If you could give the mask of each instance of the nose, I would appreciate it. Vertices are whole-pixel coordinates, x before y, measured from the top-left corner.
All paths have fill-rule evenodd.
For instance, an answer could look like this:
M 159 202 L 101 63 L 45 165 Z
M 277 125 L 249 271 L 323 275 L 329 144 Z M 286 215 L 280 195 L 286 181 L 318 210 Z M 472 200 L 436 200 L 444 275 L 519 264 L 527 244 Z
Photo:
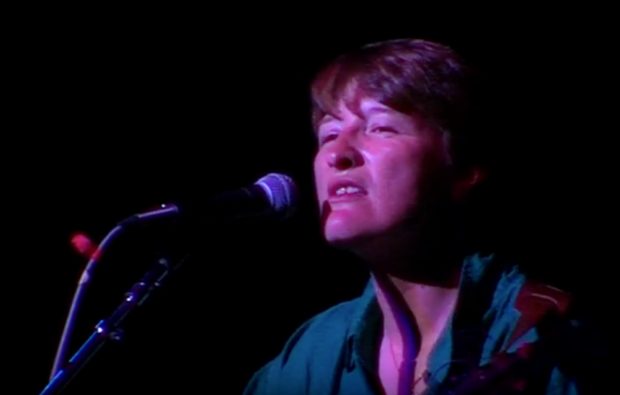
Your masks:
M 346 170 L 361 165 L 363 159 L 359 151 L 352 143 L 346 134 L 342 134 L 329 146 L 329 151 L 327 156 L 328 164 L 330 167 L 340 171 Z

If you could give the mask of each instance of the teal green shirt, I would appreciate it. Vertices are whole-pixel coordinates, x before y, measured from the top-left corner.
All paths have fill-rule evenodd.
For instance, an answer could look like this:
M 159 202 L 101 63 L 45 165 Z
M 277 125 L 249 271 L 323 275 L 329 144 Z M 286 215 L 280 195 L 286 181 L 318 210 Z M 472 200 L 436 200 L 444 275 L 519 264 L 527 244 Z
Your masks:
M 245 389 L 245 395 L 311 395 L 373 395 L 382 393 L 377 374 L 377 365 L 382 315 L 376 299 L 373 284 L 369 283 L 361 296 L 333 307 L 317 315 L 305 323 L 290 337 L 281 353 L 255 374 Z M 525 342 L 535 341 L 539 336 L 535 328 L 528 331 L 517 341 L 510 344 L 510 338 L 521 313 L 515 308 L 516 297 L 526 278 L 516 267 L 494 264 L 495 257 L 474 255 L 466 259 L 463 265 L 457 310 L 429 356 L 427 394 L 441 393 L 440 386 L 450 379 L 463 363 L 457 355 L 474 355 L 478 366 L 484 366 L 497 353 L 505 351 L 512 352 Z M 576 384 L 555 366 L 550 366 L 540 386 L 542 394 L 578 394 Z

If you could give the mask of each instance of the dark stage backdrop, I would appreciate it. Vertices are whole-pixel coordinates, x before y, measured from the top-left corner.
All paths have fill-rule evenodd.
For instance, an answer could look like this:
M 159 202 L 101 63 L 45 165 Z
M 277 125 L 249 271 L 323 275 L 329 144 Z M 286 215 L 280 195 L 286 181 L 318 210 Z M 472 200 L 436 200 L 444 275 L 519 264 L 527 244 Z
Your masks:
M 315 205 L 311 169 L 314 144 L 310 123 L 307 87 L 316 69 L 335 54 L 364 42 L 396 37 L 415 36 L 441 40 L 463 51 L 496 82 L 488 117 L 494 124 L 498 175 L 483 206 L 487 213 L 477 224 L 487 245 L 510 253 L 533 274 L 583 295 L 599 320 L 609 296 L 608 252 L 613 252 L 613 216 L 611 143 L 615 126 L 601 115 L 615 112 L 605 96 L 611 73 L 605 44 L 570 27 L 542 24 L 535 29 L 503 26 L 503 18 L 474 31 L 468 23 L 416 23 L 388 28 L 341 26 L 306 29 L 290 21 L 271 24 L 273 31 L 258 23 L 216 29 L 210 24 L 160 17 L 157 21 L 65 20 L 22 31 L 26 44 L 17 46 L 17 88 L 13 96 L 18 122 L 5 141 L 5 161 L 8 224 L 4 238 L 11 266 L 18 270 L 5 278 L 8 329 L 13 333 L 7 342 L 18 350 L 10 376 L 23 394 L 38 393 L 45 385 L 75 285 L 86 260 L 73 251 L 68 241 L 74 232 L 85 232 L 97 242 L 121 219 L 165 201 L 187 201 L 199 206 L 210 196 L 246 185 L 269 172 L 289 173 L 297 182 L 301 197 L 297 215 L 285 223 L 251 222 L 226 226 L 157 224 L 125 234 L 103 258 L 76 328 L 74 347 L 82 343 L 97 321 L 108 316 L 134 281 L 161 255 L 176 261 L 189 252 L 190 259 L 127 323 L 124 342 L 103 348 L 69 388 L 67 393 L 209 393 L 215 388 L 226 388 L 225 393 L 239 393 L 253 372 L 277 353 L 293 330 L 315 313 L 358 294 L 368 280 L 365 268 L 349 255 L 327 248 L 321 240 Z

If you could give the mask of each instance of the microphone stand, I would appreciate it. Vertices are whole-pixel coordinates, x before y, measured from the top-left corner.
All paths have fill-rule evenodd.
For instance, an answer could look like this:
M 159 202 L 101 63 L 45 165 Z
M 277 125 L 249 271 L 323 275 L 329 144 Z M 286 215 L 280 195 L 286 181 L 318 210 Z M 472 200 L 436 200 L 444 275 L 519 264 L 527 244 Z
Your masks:
M 61 338 L 55 357 L 50 377 L 52 380 L 64 365 L 68 353 L 68 349 L 79 309 L 89 286 L 91 284 L 95 268 L 99 265 L 99 261 L 103 254 L 116 238 L 120 236 L 125 230 L 132 226 L 145 222 L 168 217 L 174 216 L 179 213 L 180 209 L 174 204 L 164 204 L 158 209 L 133 215 L 119 222 L 106 236 L 97 248 L 92 254 L 90 259 L 82 273 L 70 307 Z
M 161 258 L 147 271 L 139 281 L 135 283 L 125 295 L 124 299 L 108 319 L 102 320 L 96 325 L 95 330 L 72 357 L 51 379 L 40 395 L 49 395 L 59 393 L 100 348 L 109 340 L 116 341 L 121 340 L 123 331 L 121 325 L 129 315 L 149 297 L 154 290 L 160 287 L 171 272 L 172 267 L 167 259 Z M 178 263 L 175 267 L 181 266 Z

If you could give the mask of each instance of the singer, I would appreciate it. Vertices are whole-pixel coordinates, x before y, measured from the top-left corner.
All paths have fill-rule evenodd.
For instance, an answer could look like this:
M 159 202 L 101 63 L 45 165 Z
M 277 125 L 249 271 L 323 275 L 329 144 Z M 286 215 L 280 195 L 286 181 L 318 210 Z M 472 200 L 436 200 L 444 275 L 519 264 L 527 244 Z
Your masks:
M 274 394 L 342 394 L 371 395 L 499 393 L 574 394 L 587 391 L 586 370 L 580 367 L 596 362 L 575 357 L 583 339 L 572 315 L 571 294 L 531 280 L 516 264 L 482 248 L 476 242 L 471 219 L 476 200 L 489 178 L 489 159 L 482 140 L 493 125 L 485 125 L 484 88 L 479 73 L 449 46 L 418 39 L 400 39 L 370 44 L 335 59 L 318 73 L 311 87 L 313 120 L 318 147 L 313 165 L 323 236 L 330 245 L 351 251 L 367 265 L 371 279 L 359 297 L 336 306 L 308 320 L 291 337 L 280 353 L 255 374 L 246 387 L 245 395 Z

